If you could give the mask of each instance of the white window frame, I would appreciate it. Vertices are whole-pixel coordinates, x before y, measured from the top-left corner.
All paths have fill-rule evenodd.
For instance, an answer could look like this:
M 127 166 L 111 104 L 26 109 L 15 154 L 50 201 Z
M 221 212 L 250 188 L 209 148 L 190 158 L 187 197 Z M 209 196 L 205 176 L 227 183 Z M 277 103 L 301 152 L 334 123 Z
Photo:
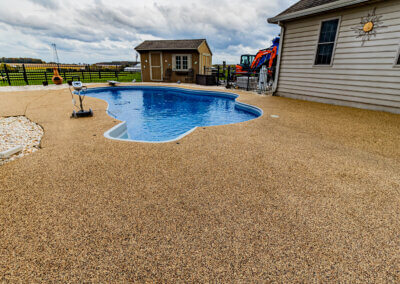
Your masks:
M 186 72 L 190 70 L 192 67 L 192 54 L 173 54 L 172 63 L 172 71 L 182 72 Z M 176 57 L 179 57 L 177 56 L 181 57 L 181 68 L 179 69 L 176 68 Z M 188 67 L 187 69 L 183 69 L 183 57 L 186 56 L 187 56 L 188 62 L 187 67 Z
M 333 66 L 334 59 L 337 45 L 338 37 L 340 32 L 341 22 L 341 16 L 337 16 L 339 17 L 335 17 L 321 20 L 319 26 L 317 38 L 316 45 L 314 53 L 313 62 L 313 67 L 322 68 L 329 68 Z M 316 64 L 316 59 L 318 51 L 319 43 L 320 35 L 321 37 L 322 24 L 327 21 L 331 21 L 332 20 L 338 20 L 338 24 L 337 29 L 332 55 L 331 63 L 329 65 L 327 64 Z
M 400 68 L 400 63 L 397 62 L 399 62 L 400 54 L 400 48 L 399 46 L 396 57 L 395 56 L 395 60 L 393 66 L 395 68 Z

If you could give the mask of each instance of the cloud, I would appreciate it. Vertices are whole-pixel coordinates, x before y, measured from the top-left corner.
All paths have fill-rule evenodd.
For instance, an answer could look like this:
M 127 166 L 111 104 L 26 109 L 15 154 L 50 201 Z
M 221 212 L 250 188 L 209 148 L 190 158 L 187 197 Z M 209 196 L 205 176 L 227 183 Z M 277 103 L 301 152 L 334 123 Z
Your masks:
M 60 1 L 54 0 L 28 0 L 31 2 L 38 5 L 42 6 L 46 8 L 53 9 L 58 9 L 60 6 Z
M 0 5 L 0 25 L 7 28 L 0 29 L 0 41 L 7 40 L 8 44 L 0 44 L 0 55 L 16 57 L 34 53 L 43 60 L 51 60 L 51 54 L 42 46 L 48 46 L 53 42 L 57 44 L 61 62 L 80 62 L 85 61 L 89 63 L 108 60 L 134 59 L 133 47 L 147 39 L 163 39 L 206 38 L 214 53 L 214 62 L 221 62 L 225 60 L 229 63 L 236 63 L 241 53 L 253 53 L 270 45 L 270 40 L 280 32 L 279 28 L 266 22 L 267 18 L 276 15 L 296 0 L 229 0 L 204 0 L 200 1 L 188 0 L 170 0 L 166 1 L 150 0 L 116 0 L 112 1 L 92 0 L 70 0 L 66 2 L 47 0 L 1 0 Z M 9 49 L 5 47 L 15 44 L 19 48 Z

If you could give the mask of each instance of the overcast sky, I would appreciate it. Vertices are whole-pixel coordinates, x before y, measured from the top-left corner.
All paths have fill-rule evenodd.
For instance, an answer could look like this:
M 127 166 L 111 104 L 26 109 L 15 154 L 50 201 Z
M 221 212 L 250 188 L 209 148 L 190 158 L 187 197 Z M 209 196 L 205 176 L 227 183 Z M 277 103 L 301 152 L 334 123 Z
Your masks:
M 122 60 L 135 60 L 134 47 L 144 40 L 155 39 L 173 39 L 206 38 L 214 54 L 213 63 L 221 63 L 224 59 L 229 63 L 237 63 L 241 53 L 254 53 L 258 50 L 269 46 L 272 38 L 279 34 L 280 30 L 277 26 L 268 24 L 266 20 L 292 5 L 297 0 L 156 0 L 0 0 L 0 57 L 31 57 L 49 61 L 53 60 L 50 44 L 56 43 L 61 63 L 93 63 L 101 61 Z

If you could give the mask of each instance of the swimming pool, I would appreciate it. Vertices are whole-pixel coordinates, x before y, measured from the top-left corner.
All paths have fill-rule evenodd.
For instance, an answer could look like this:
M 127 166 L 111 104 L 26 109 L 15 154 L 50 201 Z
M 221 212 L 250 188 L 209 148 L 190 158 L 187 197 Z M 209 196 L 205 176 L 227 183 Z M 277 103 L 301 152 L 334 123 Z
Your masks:
M 237 95 L 229 93 L 193 90 L 171 87 L 137 86 L 111 87 L 89 89 L 84 93 L 88 96 L 102 99 L 108 102 L 108 114 L 117 119 L 124 122 L 105 132 L 105 136 L 111 139 L 140 142 L 169 142 L 177 140 L 187 135 L 199 127 L 222 125 L 242 122 L 254 119 L 262 115 L 262 110 L 256 107 L 236 102 Z

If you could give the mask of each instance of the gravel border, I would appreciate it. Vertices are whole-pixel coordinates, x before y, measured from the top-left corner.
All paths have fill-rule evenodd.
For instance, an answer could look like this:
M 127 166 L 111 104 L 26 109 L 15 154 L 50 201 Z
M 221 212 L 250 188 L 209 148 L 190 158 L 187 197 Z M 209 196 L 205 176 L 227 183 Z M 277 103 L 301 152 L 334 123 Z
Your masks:
M 44 133 L 42 127 L 28 119 L 27 117 L 23 116 L 13 116 L 11 117 L 0 117 L 0 152 L 8 150 L 17 146 L 23 145 L 23 150 L 17 153 L 12 155 L 8 158 L 0 159 L 0 165 L 1 165 L 37 151 L 40 147 L 41 140 Z

